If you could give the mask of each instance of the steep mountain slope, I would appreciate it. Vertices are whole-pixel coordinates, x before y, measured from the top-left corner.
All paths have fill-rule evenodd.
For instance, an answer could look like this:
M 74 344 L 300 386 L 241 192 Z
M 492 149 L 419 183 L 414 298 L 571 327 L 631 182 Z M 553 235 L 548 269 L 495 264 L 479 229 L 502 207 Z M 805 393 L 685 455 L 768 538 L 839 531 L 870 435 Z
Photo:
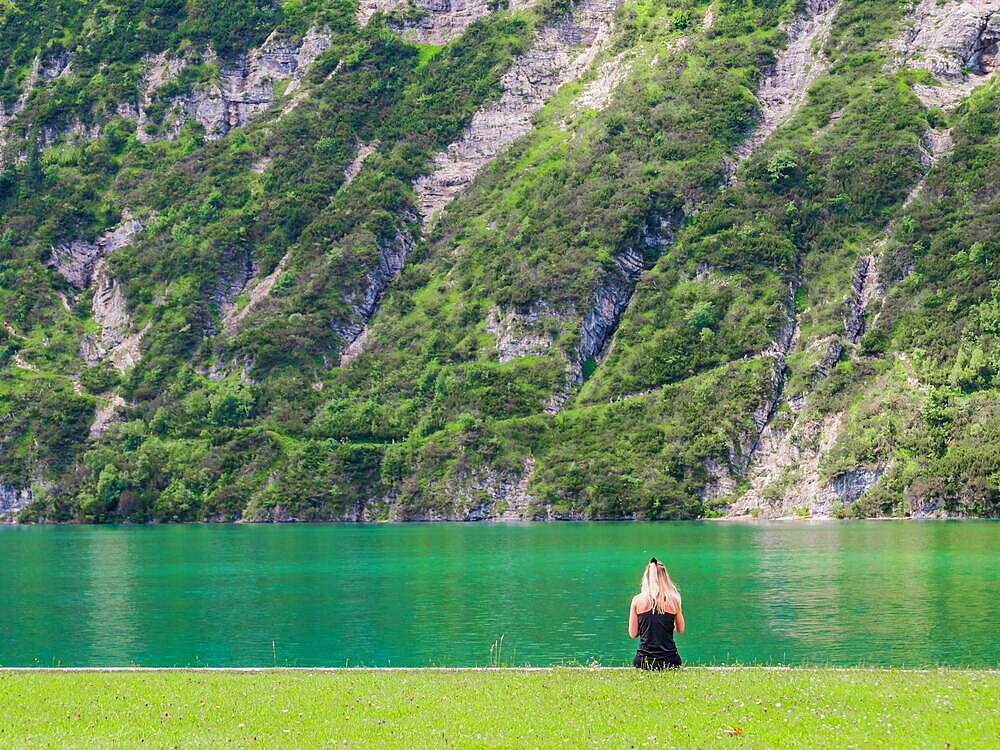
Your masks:
M 997 515 L 1000 511 L 998 206 L 1000 5 L 993 0 L 903 3 L 892 0 L 588 0 L 526 4 L 334 2 L 113 3 L 116 11 L 82 2 L 52 4 L 47 15 L 5 12 L 0 121 L 0 365 L 0 515 L 63 520 L 691 517 L 722 514 Z

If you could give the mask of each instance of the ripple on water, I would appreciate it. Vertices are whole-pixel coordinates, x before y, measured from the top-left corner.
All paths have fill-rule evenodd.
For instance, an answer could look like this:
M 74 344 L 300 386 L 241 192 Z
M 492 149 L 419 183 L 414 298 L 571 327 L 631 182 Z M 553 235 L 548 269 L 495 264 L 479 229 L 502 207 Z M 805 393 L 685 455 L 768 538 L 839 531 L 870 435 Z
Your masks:
M 682 591 L 689 631 L 677 639 L 686 663 L 800 663 L 997 666 L 1000 660 L 998 581 L 1000 577 L 1000 524 L 992 522 L 930 523 L 880 522 L 736 524 L 738 523 L 476 524 L 93 527 L 0 528 L 0 569 L 5 571 L 0 617 L 13 624 L 0 644 L 0 663 L 7 665 L 385 665 L 483 665 L 499 659 L 506 663 L 626 663 L 636 647 L 626 634 L 627 608 L 645 562 L 653 555 L 666 560 Z

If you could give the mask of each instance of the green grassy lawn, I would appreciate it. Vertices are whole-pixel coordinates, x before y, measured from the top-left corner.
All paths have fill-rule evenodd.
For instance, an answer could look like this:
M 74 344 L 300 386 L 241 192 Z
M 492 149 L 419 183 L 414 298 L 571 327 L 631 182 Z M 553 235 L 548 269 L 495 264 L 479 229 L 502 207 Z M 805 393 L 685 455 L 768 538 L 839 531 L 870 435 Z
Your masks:
M 674 673 L 646 674 L 629 669 L 558 669 L 547 671 L 439 671 L 409 670 L 213 672 L 182 671 L 142 672 L 0 672 L 0 747 L 541 747 L 855 747 L 1000 748 L 1000 672 L 955 670 L 908 671 L 863 669 L 685 669 Z

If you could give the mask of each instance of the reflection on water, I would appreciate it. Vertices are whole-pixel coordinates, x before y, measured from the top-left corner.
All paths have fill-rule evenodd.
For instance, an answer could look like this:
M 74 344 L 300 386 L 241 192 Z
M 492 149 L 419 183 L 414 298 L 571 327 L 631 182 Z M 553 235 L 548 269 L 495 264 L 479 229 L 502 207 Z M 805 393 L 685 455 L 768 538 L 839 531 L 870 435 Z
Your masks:
M 879 522 L 735 524 L 706 522 L 645 524 L 205 526 L 0 528 L 0 568 L 3 572 L 0 617 L 10 625 L 0 645 L 0 665 L 272 665 L 456 665 L 489 663 L 491 643 L 503 636 L 505 663 L 625 663 L 635 648 L 625 634 L 627 606 L 645 562 L 653 554 L 666 560 L 682 590 L 689 630 L 678 641 L 688 663 L 807 663 L 923 665 L 933 663 L 998 666 L 1000 641 L 997 634 L 1000 524 L 988 522 L 939 523 Z

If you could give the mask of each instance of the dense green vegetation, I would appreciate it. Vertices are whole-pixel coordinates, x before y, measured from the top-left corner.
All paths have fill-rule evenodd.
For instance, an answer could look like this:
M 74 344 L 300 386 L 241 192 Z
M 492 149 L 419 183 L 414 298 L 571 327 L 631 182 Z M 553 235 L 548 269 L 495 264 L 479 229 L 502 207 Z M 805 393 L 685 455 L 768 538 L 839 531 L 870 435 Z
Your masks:
M 8 705 L 0 741 L 14 746 L 109 747 L 128 745 L 221 747 L 235 745 L 371 747 L 398 746 L 512 747 L 561 744 L 607 747 L 716 746 L 814 748 L 853 746 L 926 748 L 988 746 L 996 741 L 996 726 L 983 719 L 997 714 L 1000 679 L 995 672 L 942 670 L 924 671 L 844 669 L 734 669 L 689 668 L 674 673 L 647 674 L 631 669 L 582 669 L 466 671 L 316 671 L 103 673 L 0 673 Z
M 863 502 L 870 511 L 888 513 L 936 503 L 958 513 L 995 515 L 997 470 L 1000 466 L 1000 420 L 996 390 L 1000 382 L 1000 350 L 996 347 L 1000 326 L 1000 286 L 997 263 L 1000 252 L 1000 199 L 995 188 L 1000 178 L 1000 86 L 994 85 L 967 100 L 954 130 L 955 144 L 952 157 L 931 175 L 926 188 L 888 236 L 882 275 L 899 282 L 885 302 L 879 316 L 860 343 L 869 359 L 863 372 L 844 372 L 844 388 L 852 399 L 849 430 L 836 446 L 833 459 L 843 466 L 862 456 L 865 460 L 899 458 L 883 485 Z M 894 379 L 903 383 L 886 388 Z
M 727 179 L 734 150 L 759 120 L 757 87 L 786 42 L 785 25 L 801 8 L 791 0 L 717 0 L 710 5 L 696 0 L 627 0 L 615 14 L 611 41 L 580 80 L 564 85 L 535 118 L 530 132 L 501 154 L 422 236 L 412 183 L 464 130 L 477 110 L 500 97 L 505 72 L 566 5 L 552 1 L 518 13 L 497 8 L 445 46 L 413 44 L 388 28 L 383 13 L 359 29 L 353 2 L 147 2 L 47 2 L 44 14 L 10 6 L 0 22 L 0 100 L 10 113 L 0 165 L 0 484 L 33 488 L 34 501 L 21 518 L 91 521 L 263 518 L 460 517 L 504 512 L 553 517 L 694 517 L 720 513 L 742 493 L 763 422 L 793 418 L 785 397 L 804 404 L 798 419 L 839 418 L 840 430 L 818 465 L 824 483 L 860 468 L 878 467 L 879 482 L 838 514 L 1000 513 L 997 389 L 1000 288 L 996 283 L 998 84 L 986 84 L 953 114 L 922 106 L 912 86 L 932 82 L 925 71 L 892 69 L 887 46 L 904 28 L 905 3 L 842 0 L 816 53 L 826 66 L 791 117 Z M 330 36 L 295 94 L 276 81 L 272 107 L 217 140 L 194 118 L 170 133 L 169 108 L 218 83 L 223 70 L 271 34 L 296 42 L 312 27 Z M 126 208 L 145 228 L 105 261 L 127 302 L 132 331 L 142 331 L 140 362 L 122 372 L 81 359 L 81 341 L 99 334 L 90 289 L 76 289 L 49 264 L 53 246 L 93 238 L 119 223 Z M 636 249 L 647 268 L 604 349 L 582 353 L 581 326 L 607 289 L 632 291 L 615 259 Z M 826 363 L 830 341 L 842 341 L 854 268 L 876 246 L 886 301 L 867 311 L 867 334 Z M 362 353 L 348 366 L 338 366 L 342 350 L 365 322 L 356 308 L 385 252 L 408 239 L 415 245 L 369 324 Z M 529 356 L 498 358 L 495 320 L 514 315 L 543 346 Z M 911 204 L 904 201 L 924 175 L 924 133 L 952 126 L 956 143 Z M 178 74 L 150 95 L 143 131 L 122 103 L 141 104 L 151 57 L 183 61 Z M 577 98 L 606 65 L 622 67 L 622 79 L 602 109 L 581 107 Z M 119 397 L 127 403 L 106 433 L 89 436 L 94 413 Z M 796 342 L 780 360 L 767 354 L 794 319 Z M 373 149 L 349 185 L 344 175 L 362 143 Z M 271 275 L 270 293 L 255 301 L 249 279 Z

